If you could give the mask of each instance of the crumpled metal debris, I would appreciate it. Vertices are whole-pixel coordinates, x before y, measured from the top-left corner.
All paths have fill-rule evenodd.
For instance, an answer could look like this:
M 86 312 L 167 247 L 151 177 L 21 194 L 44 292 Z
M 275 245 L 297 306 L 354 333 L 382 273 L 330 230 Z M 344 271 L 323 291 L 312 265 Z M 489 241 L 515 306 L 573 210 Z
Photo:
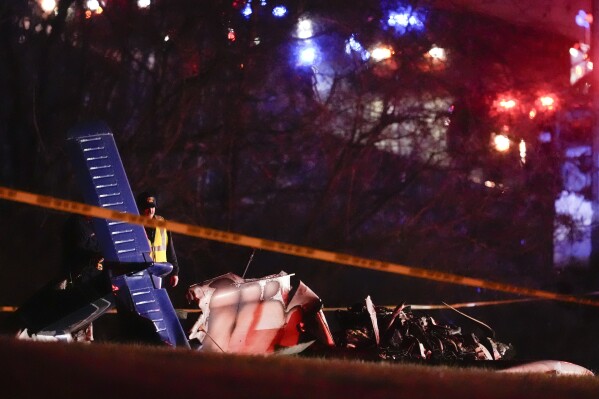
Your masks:
M 509 359 L 513 354 L 512 346 L 496 341 L 493 333 L 487 334 L 463 333 L 461 327 L 442 324 L 429 315 L 412 313 L 410 306 L 403 304 L 392 310 L 386 307 L 374 306 L 369 296 L 364 303 L 349 307 L 347 311 L 337 310 L 336 315 L 341 328 L 335 335 L 336 346 L 350 349 L 375 350 L 379 358 L 387 360 L 421 360 L 442 361 L 465 360 L 490 360 Z
M 269 354 L 284 348 L 299 347 L 298 351 L 306 347 L 305 343 L 309 341 L 317 341 L 327 346 L 334 346 L 334 341 L 323 312 L 320 298 L 301 281 L 297 289 L 292 290 L 290 279 L 291 275 L 282 271 L 278 274 L 255 279 L 244 279 L 232 273 L 229 273 L 190 287 L 187 293 L 188 301 L 196 303 L 202 312 L 199 318 L 190 331 L 189 340 L 199 339 L 202 351 L 253 354 Z
M 189 340 L 198 339 L 201 351 L 252 354 L 305 354 L 309 356 L 332 356 L 361 358 L 365 360 L 404 361 L 417 361 L 447 363 L 455 362 L 510 360 L 514 354 L 512 344 L 507 345 L 496 340 L 494 331 L 487 325 L 447 305 L 451 309 L 476 323 L 477 328 L 468 331 L 464 328 L 451 324 L 444 324 L 427 314 L 413 312 L 410 306 L 402 304 L 393 309 L 376 306 L 368 296 L 364 302 L 335 312 L 336 329 L 332 335 L 324 315 L 320 298 L 301 282 L 295 290 L 290 286 L 290 275 L 282 272 L 278 274 L 256 279 L 244 279 L 234 274 L 229 273 L 190 287 L 187 294 L 188 300 L 197 304 L 202 313 L 190 331 Z M 568 362 L 545 360 L 514 365 L 510 362 L 492 362 L 505 372 L 520 373 L 540 373 L 560 375 L 594 375 L 592 371 Z

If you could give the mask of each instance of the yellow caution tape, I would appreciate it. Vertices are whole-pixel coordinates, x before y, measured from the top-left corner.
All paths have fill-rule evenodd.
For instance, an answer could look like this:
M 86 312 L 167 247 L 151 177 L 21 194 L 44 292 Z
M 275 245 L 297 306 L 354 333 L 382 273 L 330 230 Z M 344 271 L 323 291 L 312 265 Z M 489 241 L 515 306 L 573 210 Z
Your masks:
M 15 190 L 0 186 L 0 198 L 13 201 L 55 210 L 95 217 L 121 221 L 151 227 L 161 227 L 176 233 L 221 242 L 254 248 L 311 259 L 352 266 L 360 268 L 397 274 L 412 277 L 459 285 L 481 288 L 545 299 L 595 306 L 599 306 L 599 301 L 579 297 L 571 295 L 567 295 L 463 276 L 449 273 L 359 257 L 347 254 L 333 252 L 276 241 L 269 240 L 187 224 L 164 220 L 149 219 L 143 216 L 120 212 L 76 202 Z

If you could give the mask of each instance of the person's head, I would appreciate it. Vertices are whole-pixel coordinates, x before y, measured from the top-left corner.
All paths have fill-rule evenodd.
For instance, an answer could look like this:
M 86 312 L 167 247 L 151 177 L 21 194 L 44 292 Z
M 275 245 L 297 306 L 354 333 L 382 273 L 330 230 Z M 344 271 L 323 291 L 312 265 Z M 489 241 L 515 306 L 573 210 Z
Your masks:
M 154 194 L 147 192 L 143 192 L 138 195 L 136 202 L 137 202 L 137 206 L 141 215 L 146 216 L 150 218 L 154 217 L 156 209 L 156 197 Z

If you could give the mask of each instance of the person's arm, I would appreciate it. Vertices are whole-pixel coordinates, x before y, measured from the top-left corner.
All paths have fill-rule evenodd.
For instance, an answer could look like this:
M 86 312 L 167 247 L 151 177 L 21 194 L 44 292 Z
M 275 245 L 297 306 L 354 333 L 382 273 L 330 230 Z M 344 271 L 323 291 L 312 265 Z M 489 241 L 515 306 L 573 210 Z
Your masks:
M 171 232 L 167 230 L 167 261 L 173 265 L 173 269 L 170 275 L 170 283 L 171 287 L 175 287 L 178 283 L 179 279 L 178 275 L 179 273 L 179 267 Z

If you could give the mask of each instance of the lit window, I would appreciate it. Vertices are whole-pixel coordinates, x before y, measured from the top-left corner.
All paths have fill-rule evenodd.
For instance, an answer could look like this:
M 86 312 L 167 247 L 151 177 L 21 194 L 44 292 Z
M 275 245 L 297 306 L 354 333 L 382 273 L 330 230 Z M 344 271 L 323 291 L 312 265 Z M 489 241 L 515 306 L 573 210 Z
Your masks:
M 441 61 L 446 61 L 446 54 L 445 49 L 434 46 L 429 50 L 428 54 L 433 58 L 433 59 Z
M 243 10 L 242 11 L 242 15 L 247 18 L 249 18 L 251 15 L 253 11 L 252 10 L 251 4 L 249 1 L 245 6 Z
M 510 146 L 510 139 L 506 136 L 502 134 L 497 134 L 499 135 L 494 135 L 493 140 L 493 144 L 495 149 L 500 152 L 504 152 L 509 150 Z
M 278 17 L 280 17 L 279 18 L 284 16 L 287 14 L 287 10 L 286 7 L 282 6 L 278 6 L 274 7 L 272 12 L 273 16 Z
M 386 47 L 378 47 L 374 49 L 373 49 L 370 54 L 373 60 L 378 61 L 379 61 L 390 58 L 392 56 L 393 52 L 390 48 Z
M 507 109 L 511 109 L 515 107 L 517 103 L 516 102 L 515 100 L 511 99 L 503 99 L 499 101 L 499 106 L 507 110 Z
M 425 17 L 423 13 L 417 12 L 410 7 L 400 8 L 399 9 L 390 11 L 386 22 L 388 26 L 394 28 L 398 33 L 403 34 L 409 29 L 422 30 L 424 29 L 424 23 Z
M 297 29 L 297 37 L 301 39 L 307 39 L 313 36 L 313 28 L 312 21 L 308 19 L 304 18 L 298 22 Z
M 555 98 L 551 95 L 544 95 L 546 96 L 541 96 L 538 100 L 538 102 L 543 109 L 550 111 L 554 110 L 556 106 L 556 102 Z
M 88 0 L 87 3 L 87 8 L 92 11 L 96 11 L 100 6 L 99 2 L 96 0 Z
M 53 11 L 56 7 L 56 0 L 41 0 L 40 2 L 40 6 L 44 12 L 49 13 Z

